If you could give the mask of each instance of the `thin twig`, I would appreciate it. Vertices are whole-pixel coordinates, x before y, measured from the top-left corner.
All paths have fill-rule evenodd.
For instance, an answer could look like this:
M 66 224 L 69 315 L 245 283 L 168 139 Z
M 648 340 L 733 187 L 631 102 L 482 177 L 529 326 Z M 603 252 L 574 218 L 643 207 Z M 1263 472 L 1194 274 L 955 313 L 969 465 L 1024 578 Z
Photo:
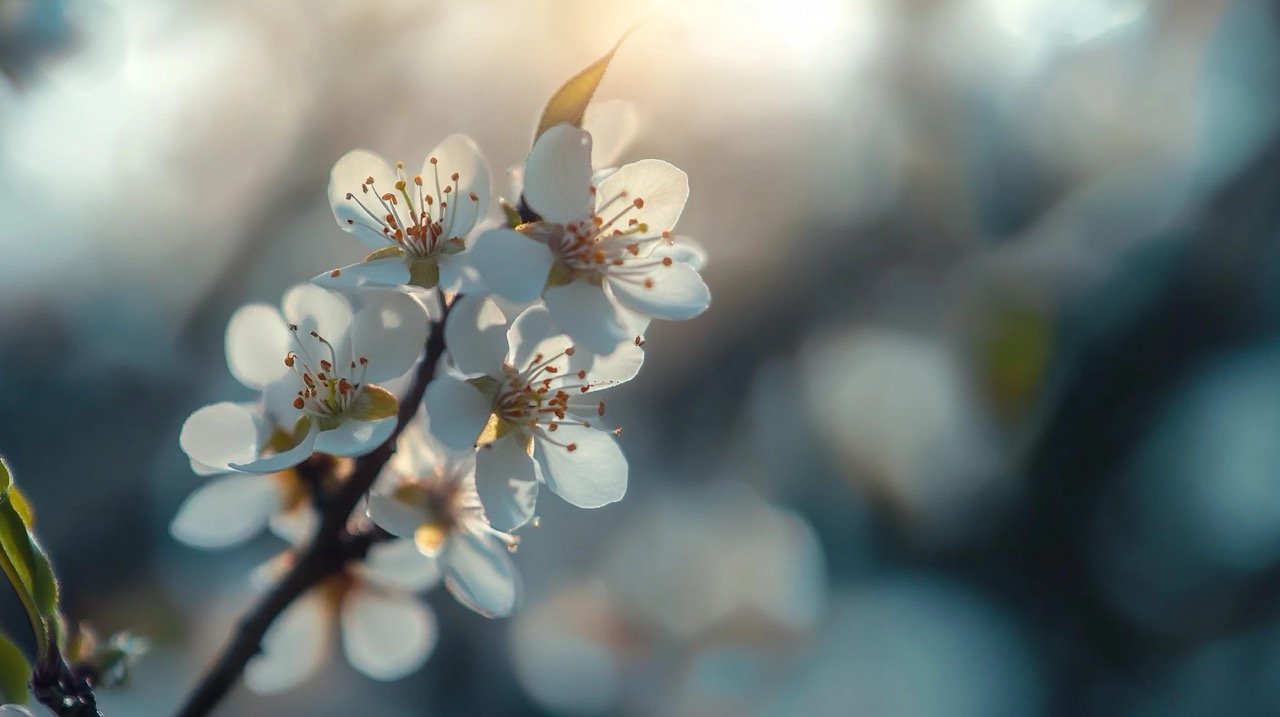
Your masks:
M 440 321 L 434 324 L 426 344 L 425 355 L 409 391 L 400 405 L 397 424 L 391 436 L 374 451 L 358 459 L 350 476 L 330 494 L 314 539 L 292 568 L 259 602 L 242 620 L 231 641 L 189 696 L 184 705 L 177 713 L 177 717 L 204 717 L 222 700 L 241 676 L 248 661 L 261 651 L 261 642 L 268 629 L 287 608 L 310 589 L 351 561 L 363 558 L 371 546 L 381 538 L 380 530 L 353 536 L 346 529 L 349 517 L 369 490 L 394 452 L 397 438 L 415 414 L 444 350 L 444 324 L 448 311 L 447 305 Z

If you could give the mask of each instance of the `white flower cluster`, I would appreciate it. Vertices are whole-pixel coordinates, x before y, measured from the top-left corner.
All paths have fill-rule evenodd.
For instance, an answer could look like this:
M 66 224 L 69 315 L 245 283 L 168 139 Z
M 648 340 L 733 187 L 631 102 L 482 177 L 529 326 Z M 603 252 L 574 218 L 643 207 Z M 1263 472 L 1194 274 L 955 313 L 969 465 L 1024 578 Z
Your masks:
M 666 162 L 648 159 L 612 169 L 593 164 L 591 120 L 607 128 L 629 126 L 624 105 L 594 106 L 583 126 L 557 125 L 539 136 L 517 178 L 522 220 L 491 218 L 489 169 L 472 140 L 454 134 L 433 148 L 417 174 L 361 149 L 341 157 L 332 170 L 328 194 L 337 223 L 373 251 L 364 261 L 327 272 L 286 292 L 280 308 L 251 304 L 233 314 L 226 333 L 226 358 L 233 377 L 260 396 L 249 403 L 216 403 L 196 411 L 183 426 L 180 442 L 196 473 L 216 477 L 186 500 L 170 528 L 177 539 L 196 547 L 219 548 L 247 540 L 268 526 L 295 546 L 262 572 L 270 579 L 286 571 L 313 535 L 325 497 L 350 475 L 353 459 L 376 450 L 395 433 L 401 402 L 409 392 L 434 321 L 442 322 L 446 352 L 415 419 L 400 433 L 394 453 L 346 530 L 380 536 L 369 552 L 291 606 L 264 639 L 264 653 L 248 665 L 246 680 L 256 691 L 286 690 L 311 673 L 325 653 L 329 620 L 338 617 L 344 652 L 354 666 L 375 679 L 395 679 L 420 667 L 436 642 L 435 618 L 414 595 L 441 581 L 459 601 L 484 616 L 508 616 L 519 599 L 519 579 L 509 556 L 523 527 L 535 523 L 535 504 L 542 485 L 573 505 L 592 509 L 623 498 L 629 472 L 600 392 L 635 377 L 643 361 L 643 334 L 651 319 L 688 319 L 706 310 L 711 297 L 699 274 L 704 254 L 695 242 L 672 234 L 688 195 L 687 175 Z

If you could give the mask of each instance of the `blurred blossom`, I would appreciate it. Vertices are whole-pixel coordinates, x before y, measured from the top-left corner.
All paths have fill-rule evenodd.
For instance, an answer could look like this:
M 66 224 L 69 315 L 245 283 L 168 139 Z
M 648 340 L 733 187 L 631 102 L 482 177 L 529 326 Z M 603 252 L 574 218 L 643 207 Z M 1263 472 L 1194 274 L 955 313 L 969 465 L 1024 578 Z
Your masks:
M 1010 487 L 1002 482 L 1001 460 L 985 408 L 974 394 L 971 379 L 952 348 L 943 339 L 882 328 L 867 328 L 841 334 L 827 334 L 811 340 L 800 356 L 805 404 L 821 437 L 852 478 L 869 488 L 899 514 L 911 534 L 928 542 L 949 541 L 983 527 L 971 519 L 998 504 Z
M 654 502 L 615 535 L 594 578 L 565 589 L 518 615 L 513 638 L 513 655 L 518 678 L 534 698 L 547 707 L 568 714 L 621 710 L 643 714 L 708 714 L 693 705 L 730 699 L 740 711 L 750 704 L 752 677 L 780 660 L 805 637 L 819 617 L 825 598 L 825 572 L 819 546 L 809 527 L 794 514 L 769 506 L 750 490 L 735 484 L 715 484 L 701 489 L 673 492 Z M 727 679 L 730 690 L 714 687 Z
M 1045 675 L 1034 652 L 1019 633 L 1019 626 L 996 606 L 972 592 L 938 580 L 914 576 L 900 576 L 841 593 L 833 602 L 828 619 L 821 625 L 819 642 L 796 666 L 787 687 L 764 714 L 780 717 L 808 717 L 818 715 L 891 715 L 897 717 L 1032 717 L 1043 713 Z
M 1118 608 L 1152 629 L 1175 634 L 1204 627 L 1199 621 L 1223 616 L 1236 605 L 1249 578 L 1280 563 L 1280 425 L 1280 346 L 1253 349 L 1210 366 L 1174 397 L 1122 473 L 1109 486 L 1092 526 L 1092 561 L 1105 591 Z
M 1137 21 L 1147 10 L 1148 0 L 1076 0 L 1066 3 L 1049 0 L 988 0 L 1002 27 L 1016 36 L 1051 42 L 1078 43 L 1087 41 Z

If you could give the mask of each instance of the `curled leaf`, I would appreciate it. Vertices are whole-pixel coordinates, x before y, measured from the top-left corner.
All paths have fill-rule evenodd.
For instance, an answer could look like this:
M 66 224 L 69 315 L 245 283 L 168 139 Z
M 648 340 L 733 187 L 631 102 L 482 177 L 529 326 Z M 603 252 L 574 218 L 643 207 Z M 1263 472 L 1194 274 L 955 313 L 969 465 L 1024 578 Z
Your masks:
M 4 701 L 23 705 L 28 704 L 29 691 L 28 684 L 32 674 L 32 667 L 23 651 L 6 635 L 0 634 L 0 693 L 3 693 Z

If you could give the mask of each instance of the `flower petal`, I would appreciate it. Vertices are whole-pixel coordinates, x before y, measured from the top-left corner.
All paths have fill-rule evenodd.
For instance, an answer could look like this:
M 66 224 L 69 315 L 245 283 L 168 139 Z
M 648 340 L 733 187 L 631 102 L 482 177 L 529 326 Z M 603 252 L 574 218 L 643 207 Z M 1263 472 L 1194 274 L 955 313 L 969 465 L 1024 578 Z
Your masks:
M 645 236 L 655 236 L 674 228 L 688 199 L 689 187 L 687 174 L 670 163 L 654 159 L 646 159 L 623 166 L 600 182 L 596 195 L 596 212 L 609 219 L 629 203 L 642 199 L 643 206 L 630 209 L 624 217 L 627 222 L 635 220 L 648 226 Z
M 364 181 L 370 177 L 374 178 L 376 191 L 383 193 L 392 191 L 396 180 L 395 170 L 381 157 L 366 150 L 359 149 L 349 152 L 337 161 L 331 171 L 328 192 L 329 202 L 339 226 L 354 235 L 369 248 L 376 249 L 390 245 L 393 241 L 382 233 L 380 219 L 376 220 L 360 206 L 360 201 L 379 218 L 385 213 L 375 193 L 363 191 Z
M 433 192 L 439 179 L 441 192 L 444 186 L 455 185 L 450 179 L 455 172 L 459 175 L 443 224 L 444 238 L 465 237 L 488 211 L 490 200 L 490 172 L 474 140 L 464 135 L 455 134 L 446 138 L 433 148 L 424 162 L 421 174 L 426 192 Z M 430 162 L 433 157 L 439 162 L 434 165 Z M 477 197 L 474 201 L 469 198 L 473 193 Z
M 506 361 L 517 368 L 523 369 L 529 366 L 537 356 L 541 355 L 541 360 L 548 360 L 565 352 L 572 344 L 572 340 L 562 332 L 545 306 L 534 306 L 522 312 L 513 322 L 506 334 L 506 343 L 510 345 Z M 567 359 L 561 359 L 558 368 L 565 370 Z
M 476 452 L 476 486 L 486 515 L 493 526 L 502 531 L 509 531 L 525 524 L 534 516 L 539 480 L 537 464 L 524 448 L 523 442 L 511 434 L 484 446 Z
M 250 462 L 258 457 L 260 447 L 265 441 L 265 428 L 260 414 L 249 405 L 227 402 L 223 402 L 203 407 L 187 418 L 182 427 L 179 440 L 182 450 L 193 460 L 205 465 L 225 469 L 236 462 Z
M 273 694 L 286 691 L 300 684 L 315 672 L 327 658 L 330 641 L 329 615 L 325 600 L 318 592 L 312 591 L 289 607 L 265 634 L 262 643 L 262 652 L 248 662 L 245 669 L 245 683 L 250 690 L 259 694 Z
M 467 450 L 473 447 L 477 438 L 487 422 L 492 411 L 492 399 L 473 386 L 453 376 L 439 375 L 429 384 L 424 400 L 432 434 L 446 446 L 455 450 Z
M 578 280 L 565 285 L 547 289 L 544 293 L 544 301 L 559 328 L 572 339 L 575 345 L 593 353 L 609 354 L 623 341 L 632 339 L 620 321 L 617 308 L 601 288 L 585 281 Z
M 420 304 L 406 294 L 395 292 L 386 294 L 357 313 L 351 323 L 351 343 L 354 361 L 365 357 L 368 361 L 365 376 L 366 382 L 377 383 L 401 376 L 417 361 L 422 352 L 428 333 L 427 317 Z
M 588 215 L 591 204 L 590 184 L 592 176 L 591 153 L 591 137 L 587 132 L 563 123 L 549 129 L 537 139 L 527 160 L 524 173 L 524 200 L 535 212 L 548 221 L 564 224 Z
M 642 347 L 630 340 L 619 345 L 615 351 L 607 355 L 588 355 L 590 363 L 586 368 L 588 372 L 589 391 L 599 390 L 627 382 L 636 376 L 643 364 L 645 353 Z
M 317 275 L 310 282 L 329 289 L 356 289 L 368 287 L 396 287 L 407 284 L 411 278 L 404 257 L 390 257 L 373 261 L 356 263 Z
M 500 228 L 485 232 L 476 238 L 473 247 L 466 255 L 471 266 L 477 271 L 489 292 L 518 303 L 528 303 L 534 301 L 542 294 L 553 259 L 551 252 L 545 244 L 510 229 Z
M 276 484 L 268 478 L 258 475 L 233 474 L 211 479 L 184 500 L 170 526 L 170 533 L 177 540 L 193 547 L 208 549 L 224 548 L 252 538 L 264 529 L 271 514 L 280 508 L 282 496 Z
M 443 560 L 446 577 L 446 586 L 458 601 L 480 614 L 489 617 L 504 617 L 512 612 L 518 600 L 520 590 L 518 576 L 505 548 L 494 540 L 463 532 L 452 536 L 446 545 Z
M 458 299 L 454 304 L 445 328 L 446 343 L 458 369 L 465 374 L 496 376 L 502 375 L 502 363 L 507 351 L 506 318 L 494 302 L 482 296 L 467 295 Z
M 710 293 L 702 278 L 694 268 L 681 262 L 674 262 L 668 266 L 659 266 L 647 275 L 644 283 L 631 280 L 619 280 L 610 276 L 609 286 L 620 303 L 634 311 L 661 319 L 680 320 L 692 318 L 704 312 L 710 304 Z
M 292 286 L 285 294 L 282 301 L 283 315 L 288 322 L 298 327 L 296 335 L 299 342 L 318 359 L 328 355 L 328 349 L 311 337 L 310 332 L 314 331 L 336 346 L 346 336 L 352 320 L 353 312 L 350 303 L 339 294 L 309 283 Z
M 342 604 L 340 620 L 344 653 L 352 666 L 365 675 L 376 680 L 389 681 L 404 677 L 420 668 L 435 647 L 438 637 L 438 630 L 435 617 L 428 607 L 410 595 L 394 594 L 372 589 L 357 587 L 348 593 Z
M 708 256 L 706 249 L 700 242 L 689 237 L 681 235 L 673 236 L 672 243 L 658 242 L 648 256 L 655 258 L 671 257 L 674 261 L 687 264 L 700 272 L 705 268 Z
M 276 308 L 263 304 L 250 304 L 239 309 L 233 314 L 226 330 L 225 347 L 227 362 L 233 376 L 247 387 L 259 390 L 285 374 L 288 370 L 284 363 L 285 354 L 290 350 L 291 340 L 284 319 Z
M 592 166 L 597 169 L 612 167 L 622 155 L 634 142 L 640 131 L 640 115 L 634 103 L 623 100 L 609 100 L 589 104 L 583 116 L 582 128 L 591 135 L 593 143 L 592 152 Z
M 551 490 L 571 504 L 583 508 L 596 508 L 620 500 L 626 493 L 628 468 L 626 459 L 614 438 L 607 432 L 575 425 L 562 425 L 554 435 L 560 446 L 535 436 L 535 454 L 541 464 L 544 477 Z M 574 446 L 574 450 L 569 450 L 566 446 Z
M 422 555 L 412 540 L 395 540 L 376 544 L 371 548 L 362 567 L 363 574 L 372 581 L 381 585 L 411 592 L 418 592 L 426 589 L 440 581 L 442 573 L 438 560 Z
M 274 513 L 269 519 L 269 527 L 272 533 L 296 548 L 303 548 L 315 534 L 320 522 L 319 513 L 310 505 L 305 503 L 288 510 Z
M 243 463 L 231 463 L 230 467 L 239 471 L 255 473 L 272 473 L 289 468 L 300 463 L 312 454 L 320 431 L 313 425 L 298 445 L 287 451 Z
M 389 438 L 395 427 L 397 419 L 395 416 L 372 421 L 363 421 L 349 418 L 336 428 L 320 432 L 315 441 L 315 451 L 340 456 L 354 457 L 366 454 L 374 450 Z
M 368 515 L 378 526 L 397 537 L 411 539 L 416 531 L 429 517 L 421 510 L 396 499 L 392 495 L 380 491 L 369 494 Z

